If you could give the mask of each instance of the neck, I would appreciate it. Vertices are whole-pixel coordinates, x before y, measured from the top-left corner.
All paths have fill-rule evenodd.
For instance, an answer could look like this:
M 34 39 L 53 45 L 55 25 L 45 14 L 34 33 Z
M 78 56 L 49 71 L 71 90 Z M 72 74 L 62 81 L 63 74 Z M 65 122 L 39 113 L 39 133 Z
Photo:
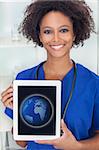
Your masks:
M 46 75 L 47 77 L 47 75 L 50 76 L 56 76 L 57 79 L 57 76 L 60 76 L 58 77 L 62 79 L 68 72 L 73 66 L 73 64 L 70 58 L 71 57 L 67 57 L 67 59 L 65 56 L 63 60 L 63 58 L 61 59 L 62 58 L 51 60 L 53 59 L 48 59 L 44 65 L 44 71 Z

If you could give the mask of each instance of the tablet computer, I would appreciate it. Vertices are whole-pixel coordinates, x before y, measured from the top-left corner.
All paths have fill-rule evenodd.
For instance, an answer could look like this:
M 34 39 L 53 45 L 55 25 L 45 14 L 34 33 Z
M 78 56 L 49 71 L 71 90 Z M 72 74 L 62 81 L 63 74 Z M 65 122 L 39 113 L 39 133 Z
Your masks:
M 27 140 L 25 141 L 32 140 L 43 140 L 43 139 L 47 140 L 54 139 L 60 137 L 60 130 L 61 110 L 61 81 L 57 80 L 15 80 L 13 83 L 13 90 L 14 88 L 13 95 L 13 131 L 14 139 L 17 140 Z

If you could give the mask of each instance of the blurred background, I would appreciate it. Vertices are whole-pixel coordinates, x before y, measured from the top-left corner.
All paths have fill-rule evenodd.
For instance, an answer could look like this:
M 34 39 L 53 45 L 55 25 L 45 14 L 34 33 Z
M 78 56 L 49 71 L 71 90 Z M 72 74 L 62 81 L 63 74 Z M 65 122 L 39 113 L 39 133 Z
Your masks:
M 38 64 L 42 61 L 46 59 L 46 52 L 43 48 L 37 47 L 35 49 L 35 47 L 34 43 L 30 42 L 27 43 L 27 40 L 22 37 L 22 35 L 19 35 L 17 29 L 23 17 L 24 11 L 26 7 L 31 1 L 29 0 L 19 0 L 15 1 L 15 0 L 10 1 L 4 0 L 0 0 L 0 93 L 10 85 L 15 78 L 16 74 L 20 71 L 27 68 L 32 67 Z M 85 44 L 81 49 L 81 47 L 74 49 L 72 49 L 71 54 L 71 58 L 75 60 L 75 62 L 83 64 L 85 66 L 97 74 L 99 74 L 99 22 L 99 0 L 85 0 L 91 8 L 93 11 L 93 15 L 96 27 L 96 30 L 98 34 L 92 34 L 90 39 L 86 40 Z M 4 113 L 5 108 L 1 102 L 0 100 L 0 150 L 12 150 L 21 149 L 14 141 L 11 132 L 10 133 L 12 126 L 12 120 L 7 117 Z

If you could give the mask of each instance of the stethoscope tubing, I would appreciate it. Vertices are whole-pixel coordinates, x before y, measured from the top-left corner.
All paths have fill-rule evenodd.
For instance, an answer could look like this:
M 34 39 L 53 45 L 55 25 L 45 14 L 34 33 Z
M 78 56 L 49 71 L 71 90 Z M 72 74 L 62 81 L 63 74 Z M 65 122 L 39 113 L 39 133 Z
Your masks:
M 74 92 L 76 82 L 77 72 L 77 68 L 76 64 L 74 60 L 72 60 L 74 68 L 74 74 L 72 82 L 72 86 L 70 92 L 70 94 L 64 109 L 62 117 L 63 121 L 65 118 L 66 112 L 72 97 Z M 41 63 L 37 68 L 35 75 L 35 80 L 38 80 L 39 76 L 39 71 L 41 67 L 46 61 L 45 61 Z

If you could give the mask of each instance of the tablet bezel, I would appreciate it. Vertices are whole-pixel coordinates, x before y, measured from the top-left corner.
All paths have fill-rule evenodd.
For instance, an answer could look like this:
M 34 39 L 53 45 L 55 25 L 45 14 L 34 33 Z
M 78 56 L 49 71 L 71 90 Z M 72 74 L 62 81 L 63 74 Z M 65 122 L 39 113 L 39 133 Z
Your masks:
M 61 112 L 61 81 L 59 80 L 15 80 L 13 83 L 13 135 L 15 140 L 26 141 L 29 140 L 48 140 L 55 139 L 60 137 L 60 128 Z M 21 86 L 38 86 L 36 87 L 43 86 L 49 86 L 53 87 L 52 86 L 56 87 L 56 125 L 55 123 L 56 128 L 54 129 L 56 129 L 55 133 L 57 134 L 53 135 L 19 135 L 18 132 L 18 87 Z

